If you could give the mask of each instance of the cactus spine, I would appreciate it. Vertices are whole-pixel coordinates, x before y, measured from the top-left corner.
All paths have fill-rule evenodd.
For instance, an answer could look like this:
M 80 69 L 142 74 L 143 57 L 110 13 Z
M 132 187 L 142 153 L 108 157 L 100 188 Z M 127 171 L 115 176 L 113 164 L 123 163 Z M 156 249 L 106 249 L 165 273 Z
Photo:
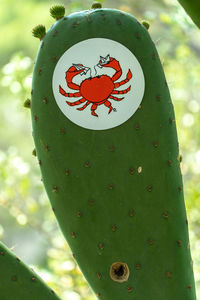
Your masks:
M 11 251 L 3 244 L 0 241 L 0 258 L 1 280 L 0 295 L 0 299 L 5 300 L 20 300 L 24 299 L 37 300 L 59 300 L 60 298 L 56 295 L 54 291 L 49 288 L 38 276 L 35 272 L 30 269 Z
M 130 299 L 195 300 L 195 290 L 189 243 L 187 222 L 184 203 L 183 186 L 178 157 L 179 153 L 174 112 L 167 84 L 157 51 L 151 39 L 146 26 L 141 24 L 132 16 L 119 10 L 98 8 L 74 13 L 57 21 L 53 27 L 47 32 L 40 45 L 34 70 L 31 105 L 33 135 L 44 184 L 62 231 L 70 246 L 75 258 L 92 288 L 98 297 L 105 300 L 119 300 Z M 145 90 L 143 99 L 136 112 L 125 123 L 106 130 L 87 129 L 77 125 L 65 116 L 57 104 L 52 86 L 53 76 L 59 62 L 64 53 L 80 43 L 96 38 L 116 42 L 125 47 L 136 57 L 143 71 L 145 80 Z M 111 110 L 114 102 L 125 105 L 129 94 L 138 88 L 134 85 L 137 75 L 135 69 L 127 69 L 119 79 L 120 68 L 118 63 L 112 57 L 112 49 L 102 48 L 95 56 L 103 55 L 98 64 L 106 73 L 98 76 L 88 74 L 90 68 L 82 65 L 87 53 L 82 51 L 80 45 L 80 54 L 75 61 L 64 61 L 62 65 L 71 63 L 70 69 L 63 72 L 63 84 L 55 86 L 59 97 L 65 104 L 64 108 L 71 114 L 79 107 L 80 119 L 83 114 L 93 122 L 100 122 L 103 108 L 109 119 L 116 115 L 120 118 L 120 105 L 116 112 Z M 86 91 L 78 85 L 78 81 L 72 81 L 73 72 L 82 73 L 78 78 L 86 83 L 89 91 L 95 81 L 99 83 L 105 78 L 109 84 L 106 66 L 115 63 L 116 73 L 111 75 L 116 87 L 121 85 L 121 89 L 116 88 L 112 93 L 111 98 L 113 102 L 104 100 L 100 103 L 106 106 L 102 108 L 93 102 L 109 87 L 102 87 L 95 95 L 95 100 L 89 94 L 87 103 L 81 97 Z M 119 94 L 123 94 L 124 98 L 119 98 Z

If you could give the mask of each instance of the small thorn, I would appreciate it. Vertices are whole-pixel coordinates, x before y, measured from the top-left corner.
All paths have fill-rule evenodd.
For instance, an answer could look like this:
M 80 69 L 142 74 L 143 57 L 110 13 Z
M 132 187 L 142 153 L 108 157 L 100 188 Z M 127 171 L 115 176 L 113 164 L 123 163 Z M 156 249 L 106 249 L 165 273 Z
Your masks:
M 41 41 L 42 39 L 46 34 L 46 30 L 45 26 L 40 24 L 40 25 L 35 26 L 32 30 L 32 35 L 35 37 L 40 39 Z
M 57 192 L 56 193 L 58 192 L 58 187 L 56 186 L 53 187 L 53 192 Z
M 139 270 L 141 269 L 141 264 L 136 264 L 136 269 Z
M 182 155 L 180 153 L 177 158 L 178 162 L 181 163 L 183 159 Z
M 113 190 L 114 187 L 113 184 L 110 184 L 109 186 L 109 190 Z
M 136 130 L 139 130 L 140 128 L 139 124 L 136 124 L 135 127 Z
M 140 33 L 136 33 L 136 38 L 139 39 L 140 39 L 141 35 L 140 37 Z
M 153 144 L 153 145 L 156 149 L 158 146 L 158 141 L 154 141 Z
M 97 1 L 93 2 L 93 3 L 91 7 L 91 9 L 97 9 L 102 8 L 102 4 L 100 2 Z
M 101 243 L 100 242 L 99 247 L 102 251 L 104 248 L 104 247 L 103 243 Z
M 57 20 L 58 20 L 64 17 L 65 13 L 65 7 L 62 5 L 55 5 L 50 8 L 50 13 L 51 17 L 52 17 Z
M 143 26 L 148 30 L 150 28 L 150 24 L 146 21 L 144 21 L 146 20 L 142 21 Z
M 48 99 L 49 98 L 45 97 L 44 96 L 43 101 L 46 105 L 48 101 Z
M 85 163 L 85 167 L 88 168 L 92 167 L 91 166 L 89 162 L 87 160 Z
M 65 134 L 66 132 L 67 131 L 63 128 L 60 129 L 61 134 Z
M 81 217 L 82 215 L 80 211 L 77 212 L 77 217 Z
M 131 209 L 129 212 L 129 216 L 132 217 L 134 216 L 134 210 Z
M 161 100 L 161 96 L 159 95 L 157 95 L 156 98 L 159 102 Z
M 150 184 L 147 188 L 147 189 L 150 193 L 152 190 L 152 186 Z
M 31 100 L 28 98 L 27 98 L 24 103 L 24 107 L 26 108 L 30 108 L 31 104 Z
M 167 277 L 170 278 L 171 278 L 172 275 L 171 272 L 167 271 L 166 274 Z
M 153 240 L 151 239 L 149 239 L 148 242 L 151 246 L 153 244 Z
M 70 173 L 69 169 L 66 169 L 65 172 L 66 175 L 69 175 Z
M 181 240 L 177 240 L 177 243 L 180 247 L 182 244 Z
M 98 272 L 97 275 L 97 276 L 100 280 L 102 276 L 101 273 Z
M 112 231 L 115 232 L 117 228 L 117 226 L 115 225 L 112 226 Z
M 36 149 L 33 149 L 32 154 L 32 155 L 36 157 L 37 156 L 36 151 Z
M 129 171 L 130 174 L 134 174 L 135 173 L 135 169 L 134 168 L 130 168 Z
M 17 276 L 16 275 L 12 277 L 12 281 L 17 281 Z
M 168 219 L 168 212 L 167 211 L 163 213 L 163 217 L 166 219 Z
M 75 28 L 78 26 L 78 22 L 75 22 L 71 25 Z
M 132 292 L 133 289 L 130 287 L 127 288 L 128 292 Z
M 168 165 L 171 166 L 172 164 L 172 160 L 168 160 Z
M 36 282 L 36 278 L 34 277 L 32 277 L 31 280 L 32 282 Z
M 76 236 L 75 232 L 72 232 L 71 234 L 72 238 L 75 238 Z

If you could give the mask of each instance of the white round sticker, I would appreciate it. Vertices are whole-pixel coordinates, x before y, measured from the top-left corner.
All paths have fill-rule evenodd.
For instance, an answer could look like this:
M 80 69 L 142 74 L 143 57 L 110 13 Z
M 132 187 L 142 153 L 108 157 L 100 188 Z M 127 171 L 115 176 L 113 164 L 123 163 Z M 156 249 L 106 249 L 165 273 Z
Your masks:
M 74 45 L 65 52 L 60 58 L 55 68 L 53 76 L 53 91 L 55 99 L 59 107 L 66 117 L 76 124 L 87 129 L 101 130 L 113 128 L 125 122 L 134 114 L 141 102 L 144 94 L 145 83 L 142 69 L 138 61 L 132 52 L 123 45 L 113 40 L 102 38 L 93 38 L 85 40 Z

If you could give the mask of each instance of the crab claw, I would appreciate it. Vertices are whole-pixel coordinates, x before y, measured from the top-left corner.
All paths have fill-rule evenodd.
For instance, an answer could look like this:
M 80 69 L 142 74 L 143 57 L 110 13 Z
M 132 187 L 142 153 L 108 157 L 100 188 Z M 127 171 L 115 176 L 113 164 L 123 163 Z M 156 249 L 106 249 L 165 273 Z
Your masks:
M 109 64 L 110 58 L 110 54 L 109 54 L 105 57 L 100 56 L 100 59 L 98 64 L 96 65 L 101 68 L 102 68 L 104 64 L 105 66 L 108 62 Z
M 80 72 L 80 75 L 87 74 L 87 72 L 91 69 L 88 67 L 83 66 L 85 65 L 79 64 L 73 64 L 73 65 L 76 69 L 77 71 L 82 70 L 82 72 Z
M 91 68 L 87 67 L 84 68 L 86 69 L 82 70 L 84 71 L 79 74 L 81 75 L 86 75 L 89 70 L 91 70 Z

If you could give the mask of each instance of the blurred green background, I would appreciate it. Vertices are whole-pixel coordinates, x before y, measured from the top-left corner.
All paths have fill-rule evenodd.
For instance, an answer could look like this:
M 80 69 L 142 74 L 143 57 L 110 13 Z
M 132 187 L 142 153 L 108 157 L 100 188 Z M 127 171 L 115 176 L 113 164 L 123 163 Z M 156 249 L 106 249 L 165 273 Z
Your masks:
M 23 108 L 24 99 L 30 97 L 32 69 L 40 41 L 32 37 L 31 30 L 37 24 L 45 24 L 48 30 L 54 21 L 49 15 L 49 6 L 59 3 L 48 0 L 0 0 L 0 31 L 1 35 L 0 48 L 0 186 L 0 239 L 27 263 L 33 267 L 40 275 L 60 296 L 64 300 L 94 300 L 95 296 L 92 293 L 73 258 L 70 250 L 59 229 L 42 184 L 37 160 L 32 154 L 33 144 L 30 113 L 28 109 Z M 190 236 L 197 292 L 197 299 L 200 300 L 200 117 L 200 32 L 175 0 L 148 0 L 148 6 L 146 0 L 108 0 L 103 3 L 103 7 L 117 8 L 133 14 L 141 21 L 145 19 L 151 23 L 150 34 L 157 47 L 166 75 L 175 108 L 180 149 L 183 159 L 181 164 L 184 181 L 185 198 L 189 223 Z M 88 9 L 93 1 L 83 0 L 58 2 L 65 5 L 67 14 L 79 10 Z

